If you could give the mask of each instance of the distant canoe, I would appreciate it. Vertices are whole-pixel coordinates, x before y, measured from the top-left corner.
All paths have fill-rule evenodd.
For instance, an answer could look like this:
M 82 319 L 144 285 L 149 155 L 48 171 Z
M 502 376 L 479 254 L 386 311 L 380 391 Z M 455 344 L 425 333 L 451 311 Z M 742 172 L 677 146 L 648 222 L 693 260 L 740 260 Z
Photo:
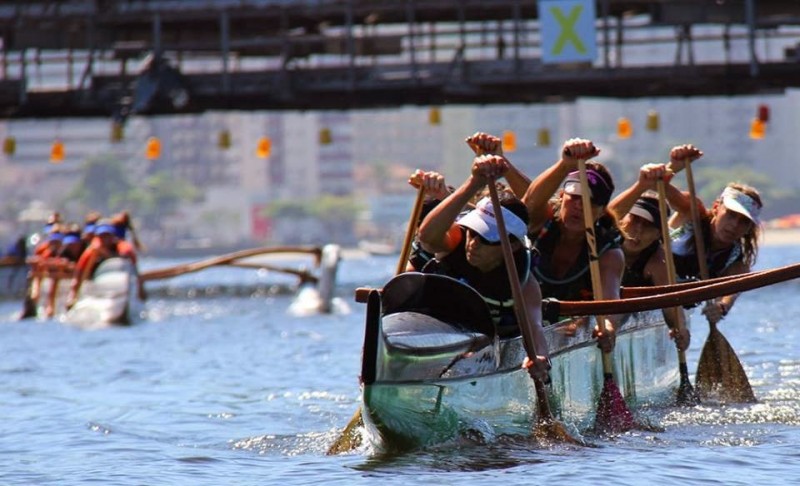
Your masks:
M 110 325 L 130 325 L 136 321 L 141 307 L 141 301 L 138 297 L 136 279 L 133 264 L 126 258 L 110 258 L 103 261 L 96 269 L 92 279 L 83 282 L 75 305 L 65 313 L 63 320 L 67 323 L 83 327 L 102 327 Z

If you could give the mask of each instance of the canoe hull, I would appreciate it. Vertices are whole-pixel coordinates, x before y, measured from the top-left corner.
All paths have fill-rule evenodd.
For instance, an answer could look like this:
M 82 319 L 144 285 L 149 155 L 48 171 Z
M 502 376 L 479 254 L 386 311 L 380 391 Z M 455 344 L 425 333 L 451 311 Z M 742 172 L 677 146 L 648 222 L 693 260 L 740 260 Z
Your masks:
M 363 391 L 362 413 L 370 442 L 379 450 L 402 450 L 422 447 L 455 439 L 462 436 L 490 438 L 499 434 L 526 434 L 536 421 L 536 393 L 531 378 L 520 367 L 525 355 L 521 337 L 495 337 L 476 332 L 466 332 L 460 325 L 448 330 L 450 325 L 413 311 L 387 313 L 381 310 L 382 300 L 376 293 L 369 298 L 362 371 Z M 622 394 L 632 407 L 646 403 L 661 403 L 670 399 L 679 380 L 677 354 L 669 337 L 660 310 L 628 315 L 620 326 L 614 355 L 615 373 Z M 553 366 L 548 398 L 554 414 L 577 432 L 591 427 L 603 384 L 602 359 L 588 326 L 578 320 L 566 320 L 545 329 Z M 422 322 L 417 328 L 397 322 Z M 567 331 L 574 322 L 578 323 L 574 333 Z
M 85 281 L 81 287 L 80 294 L 74 306 L 65 313 L 63 320 L 67 323 L 82 327 L 103 327 L 109 325 L 130 325 L 138 314 L 141 304 L 136 291 L 136 278 L 133 266 L 130 261 L 122 258 L 112 258 L 102 262 L 98 267 L 92 279 Z

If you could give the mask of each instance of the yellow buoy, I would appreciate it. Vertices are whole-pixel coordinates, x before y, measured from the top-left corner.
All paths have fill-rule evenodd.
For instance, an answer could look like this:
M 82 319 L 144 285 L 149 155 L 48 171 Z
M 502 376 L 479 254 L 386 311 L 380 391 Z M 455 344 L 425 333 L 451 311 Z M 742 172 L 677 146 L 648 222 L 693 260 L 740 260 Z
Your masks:
M 223 150 L 227 149 L 231 147 L 231 134 L 228 129 L 224 129 L 219 132 L 218 139 L 218 147 Z
M 319 143 L 322 145 L 327 145 L 332 143 L 332 134 L 330 129 L 328 128 L 324 128 L 320 130 L 319 135 Z
M 124 131 L 123 124 L 118 121 L 113 121 L 111 125 L 111 134 L 110 139 L 112 143 L 118 143 L 122 141 L 124 137 Z
M 649 110 L 647 113 L 646 126 L 647 130 L 652 131 L 658 131 L 660 127 L 660 123 L 659 116 L 658 112 L 654 110 Z
M 441 115 L 439 107 L 431 107 L 428 116 L 429 124 L 434 125 L 441 125 Z
M 3 144 L 3 153 L 8 156 L 14 156 L 16 149 L 16 142 L 15 137 L 9 136 L 4 139 Z
M 545 128 L 540 128 L 537 133 L 537 146 L 542 147 L 546 147 L 550 146 L 550 134 L 549 129 Z

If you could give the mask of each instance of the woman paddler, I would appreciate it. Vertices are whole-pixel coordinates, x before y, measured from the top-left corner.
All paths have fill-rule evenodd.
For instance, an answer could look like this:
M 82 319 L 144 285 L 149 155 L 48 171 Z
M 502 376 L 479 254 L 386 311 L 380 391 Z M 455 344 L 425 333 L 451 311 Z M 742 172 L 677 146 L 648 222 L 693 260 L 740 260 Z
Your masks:
M 763 206 L 759 191 L 748 185 L 734 182 L 727 185 L 708 211 L 699 199 L 697 201 L 706 253 L 706 262 L 710 278 L 741 274 L 749 272 L 756 261 L 760 228 L 759 216 Z M 681 197 L 669 200 L 676 212 L 670 219 L 673 242 L 673 254 L 677 273 L 680 278 L 688 279 L 701 277 L 695 242 L 696 233 L 692 223 L 690 197 L 688 193 L 681 193 Z M 728 314 L 739 294 L 732 294 L 715 298 L 704 306 L 703 313 L 712 324 L 716 324 Z
M 497 177 L 503 176 L 508 169 L 508 162 L 504 157 L 497 155 L 482 155 L 474 158 L 470 175 L 465 182 L 433 209 L 423 221 L 419 230 L 419 237 L 423 250 L 438 256 L 428 270 L 455 278 L 471 286 L 478 291 L 487 303 L 493 318 L 500 328 L 509 330 L 513 324 L 517 329 L 512 292 L 505 267 L 494 207 L 489 198 L 481 199 L 473 210 L 458 218 L 464 208 L 474 196 Z M 536 337 L 536 356 L 526 362 L 526 366 L 533 377 L 546 382 L 550 365 L 546 343 L 541 323 L 541 295 L 538 284 L 529 274 L 531 254 L 526 243 L 527 223 L 527 212 L 525 206 L 509 192 L 501 192 L 499 196 L 505 224 L 510 240 L 530 322 Z
M 562 157 L 532 181 L 522 199 L 528 209 L 534 245 L 540 254 L 539 263 L 533 268 L 533 272 L 540 285 L 542 296 L 574 301 L 594 299 L 582 204 L 582 193 L 578 169 L 578 159 L 588 160 L 600 153 L 590 140 L 574 138 L 565 142 L 561 151 Z M 606 300 L 619 299 L 621 280 L 625 262 L 623 253 L 620 247 L 622 240 L 614 215 L 608 211 L 607 207 L 614 189 L 613 179 L 605 166 L 599 162 L 587 161 L 586 165 L 589 188 L 602 287 L 602 298 Z M 605 316 L 605 328 L 595 327 L 594 334 L 601 349 L 607 353 L 613 350 L 615 338 L 615 326 L 619 316 Z

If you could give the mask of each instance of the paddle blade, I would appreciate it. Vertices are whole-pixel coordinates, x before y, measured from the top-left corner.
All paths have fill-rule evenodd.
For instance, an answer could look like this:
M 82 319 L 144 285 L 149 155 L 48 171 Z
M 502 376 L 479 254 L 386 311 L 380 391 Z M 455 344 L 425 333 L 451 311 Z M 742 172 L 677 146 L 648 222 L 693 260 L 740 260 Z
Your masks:
M 681 362 L 679 366 L 680 374 L 680 382 L 676 392 L 676 404 L 680 406 L 692 407 L 700 404 L 700 399 L 689 378 L 687 366 L 685 362 Z
M 534 378 L 535 389 L 537 396 L 537 420 L 532 435 L 538 442 L 555 443 L 555 442 L 585 446 L 589 446 L 586 442 L 571 435 L 564 424 L 558 421 L 553 416 L 549 404 L 545 384 L 541 381 Z
M 562 443 L 590 447 L 591 445 L 584 441 L 575 437 L 568 431 L 563 423 L 553 419 L 539 421 L 533 432 L 533 437 L 538 441 L 544 443 Z
M 595 425 L 595 432 L 607 434 L 612 433 L 620 433 L 633 429 L 637 427 L 634 418 L 611 374 L 606 374 L 605 376 L 603 389 L 600 396 L 597 411 Z
M 362 443 L 362 437 L 361 430 L 364 426 L 360 408 L 358 409 L 348 423 L 334 443 L 328 448 L 327 455 L 334 455 L 351 451 L 358 448 Z
M 696 376 L 696 385 L 699 395 L 703 398 L 711 397 L 729 403 L 753 403 L 757 401 L 743 367 L 734 350 L 722 333 L 717 329 L 716 325 L 712 325 L 707 339 L 701 353 Z

